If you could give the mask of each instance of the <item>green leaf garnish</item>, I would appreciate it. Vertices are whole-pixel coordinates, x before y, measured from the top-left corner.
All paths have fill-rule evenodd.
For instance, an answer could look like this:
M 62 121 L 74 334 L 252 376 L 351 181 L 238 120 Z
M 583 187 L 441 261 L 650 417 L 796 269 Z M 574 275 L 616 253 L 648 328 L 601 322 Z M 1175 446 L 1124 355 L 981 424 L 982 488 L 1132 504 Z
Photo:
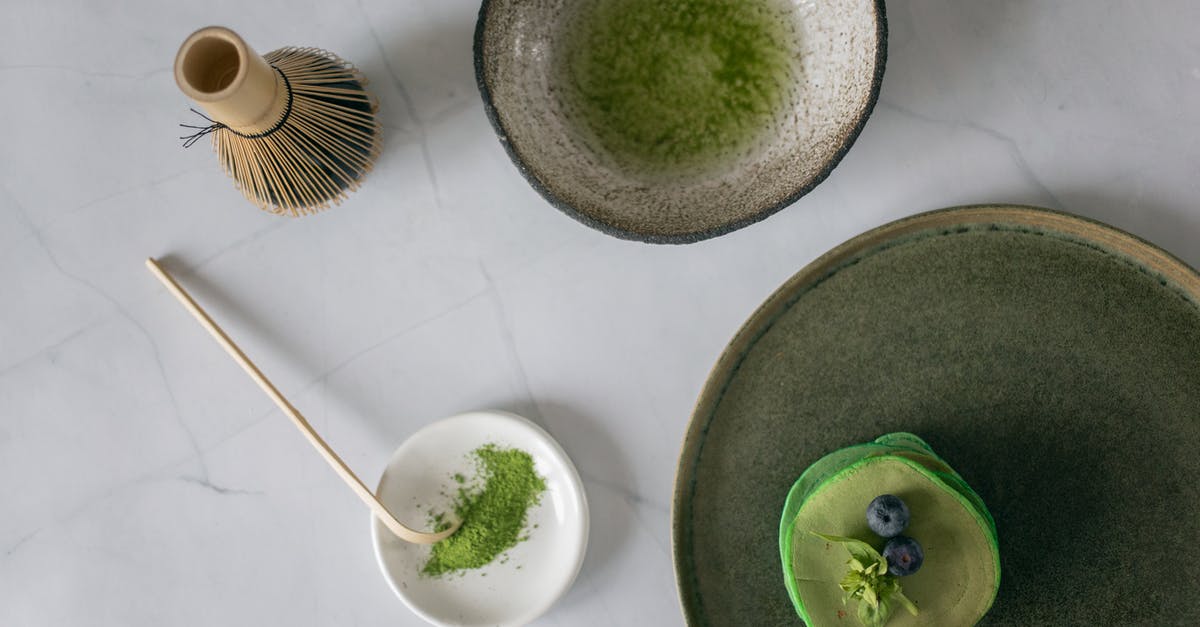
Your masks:
M 857 615 L 860 621 L 867 627 L 882 627 L 890 617 L 891 613 L 891 608 L 885 601 L 875 606 L 870 605 L 866 603 L 860 603 L 857 610 Z
M 853 538 L 810 532 L 815 535 L 828 541 L 841 544 L 848 550 L 852 558 L 856 560 L 865 568 L 869 564 L 874 564 L 883 559 L 880 553 L 867 543 Z
M 915 604 L 904 595 L 897 585 L 897 589 L 893 594 L 891 598 L 897 601 L 906 608 L 908 612 L 914 616 L 918 615 L 918 609 Z
M 880 553 L 867 543 L 853 538 L 810 532 L 814 535 L 830 542 L 841 544 L 850 553 L 848 572 L 838 584 L 845 593 L 844 603 L 855 599 L 858 603 L 856 614 L 864 627 L 883 627 L 891 616 L 896 604 L 901 605 L 914 616 L 918 614 L 917 606 L 903 594 L 898 577 L 887 574 L 887 561 Z

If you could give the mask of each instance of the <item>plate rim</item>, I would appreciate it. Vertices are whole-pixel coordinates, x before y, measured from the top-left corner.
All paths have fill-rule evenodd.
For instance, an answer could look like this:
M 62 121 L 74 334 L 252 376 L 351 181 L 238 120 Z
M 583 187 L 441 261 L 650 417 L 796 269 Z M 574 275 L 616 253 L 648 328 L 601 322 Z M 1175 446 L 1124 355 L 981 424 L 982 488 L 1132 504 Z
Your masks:
M 1160 276 L 1164 287 L 1169 283 L 1195 304 L 1200 304 L 1200 273 L 1179 258 L 1151 242 L 1101 221 L 1063 211 L 1028 205 L 995 203 L 954 206 L 923 212 L 895 220 L 852 237 L 807 264 L 771 293 L 746 319 L 722 351 L 707 376 L 688 421 L 676 466 L 671 512 L 671 549 L 677 596 L 685 622 L 689 625 L 703 624 L 703 601 L 699 598 L 689 559 L 680 551 L 686 526 L 681 511 L 693 493 L 696 464 L 715 408 L 731 375 L 747 352 L 777 317 L 790 307 L 797 292 L 817 282 L 855 256 L 910 234 L 938 228 L 954 228 L 972 224 L 1003 224 L 1055 232 L 1095 245 L 1109 253 L 1114 253 Z

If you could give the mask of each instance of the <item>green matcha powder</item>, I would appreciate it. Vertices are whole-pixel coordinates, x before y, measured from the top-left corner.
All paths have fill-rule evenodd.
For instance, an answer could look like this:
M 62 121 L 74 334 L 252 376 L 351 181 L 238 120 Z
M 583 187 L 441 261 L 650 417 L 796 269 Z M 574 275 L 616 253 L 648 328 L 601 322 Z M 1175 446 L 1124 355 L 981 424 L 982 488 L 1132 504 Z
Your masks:
M 456 533 L 433 546 L 431 556 L 422 569 L 424 575 L 435 576 L 481 567 L 492 562 L 503 553 L 529 537 L 524 534 L 528 509 L 538 503 L 546 487 L 545 480 L 535 471 L 532 457 L 522 450 L 501 448 L 489 443 L 470 453 L 477 468 L 477 476 L 471 481 L 459 473 L 452 478 L 459 485 L 453 507 L 455 514 L 464 523 Z M 432 514 L 437 529 L 444 529 L 449 525 L 444 514 Z
M 785 87 L 791 77 L 791 48 L 781 9 L 768 0 L 593 0 L 582 7 L 567 35 L 565 53 L 569 103 L 605 149 L 618 159 L 639 168 L 657 170 L 704 165 L 744 151 L 770 129 L 783 104 Z

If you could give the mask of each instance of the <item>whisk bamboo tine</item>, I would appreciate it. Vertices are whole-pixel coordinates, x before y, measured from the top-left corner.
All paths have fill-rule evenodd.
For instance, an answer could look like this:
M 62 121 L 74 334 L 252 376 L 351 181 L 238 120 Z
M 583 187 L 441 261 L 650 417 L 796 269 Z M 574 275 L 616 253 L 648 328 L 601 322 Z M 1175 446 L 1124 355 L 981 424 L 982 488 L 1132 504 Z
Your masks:
M 273 385 L 232 340 L 156 260 L 148 258 L 146 262 L 147 267 L 242 368 L 293 423 L 332 467 L 338 475 L 390 531 L 403 540 L 419 544 L 431 544 L 447 538 L 455 532 L 461 523 L 456 522 L 442 532 L 430 533 L 416 531 L 401 523 L 328 445 L 300 413 Z

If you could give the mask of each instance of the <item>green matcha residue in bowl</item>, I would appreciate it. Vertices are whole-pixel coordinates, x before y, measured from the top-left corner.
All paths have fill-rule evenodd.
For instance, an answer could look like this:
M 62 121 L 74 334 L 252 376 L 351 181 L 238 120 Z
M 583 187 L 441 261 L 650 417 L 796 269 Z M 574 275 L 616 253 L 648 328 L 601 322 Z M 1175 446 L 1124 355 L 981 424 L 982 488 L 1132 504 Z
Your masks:
M 786 86 L 791 81 L 791 54 L 787 17 L 789 9 L 770 0 L 589 0 L 579 10 L 565 36 L 568 105 L 611 155 L 627 165 L 658 170 L 703 166 L 747 150 L 770 128 L 784 103 Z
M 539 503 L 546 486 L 545 481 L 535 470 L 533 460 L 529 453 L 520 450 L 502 448 L 494 444 L 486 444 L 470 453 L 478 472 L 471 480 L 459 473 L 452 477 L 458 486 L 454 504 L 455 515 L 463 522 L 461 528 L 447 539 L 433 545 L 431 555 L 421 570 L 424 575 L 437 576 L 485 566 L 529 536 L 525 532 L 528 509 Z M 437 529 L 445 529 L 448 524 L 443 513 L 431 513 Z

